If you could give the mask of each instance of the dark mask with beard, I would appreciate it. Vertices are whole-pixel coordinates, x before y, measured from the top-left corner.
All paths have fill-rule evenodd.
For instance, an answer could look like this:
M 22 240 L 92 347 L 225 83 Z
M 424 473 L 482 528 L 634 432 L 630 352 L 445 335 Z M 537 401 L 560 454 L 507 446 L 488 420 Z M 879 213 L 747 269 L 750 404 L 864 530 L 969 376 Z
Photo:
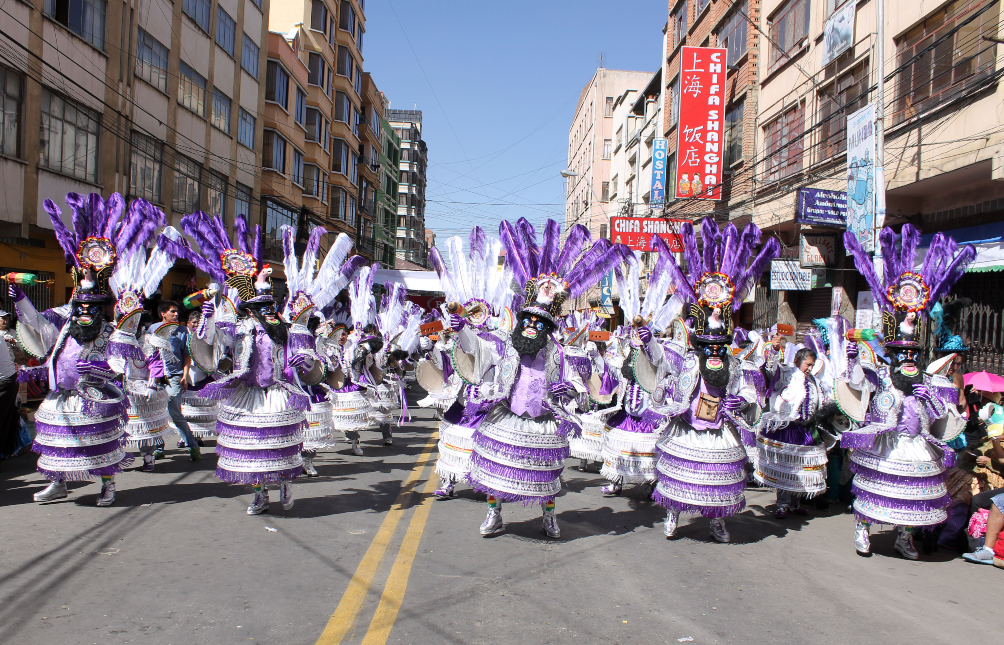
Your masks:
M 624 361 L 621 368 L 621 375 L 630 382 L 634 380 L 633 359 L 634 360 L 637 349 L 632 349 L 627 357 Z
M 261 306 L 253 307 L 247 307 L 248 312 L 264 329 L 273 343 L 284 346 L 288 337 L 288 330 L 287 326 L 276 314 L 275 306 L 272 302 Z
M 533 314 L 524 313 L 514 329 L 511 336 L 513 347 L 522 356 L 535 356 L 547 346 L 548 334 L 554 330 L 554 326 L 547 320 Z
M 722 344 L 718 345 L 699 345 L 696 350 L 698 354 L 701 375 L 707 385 L 714 387 L 724 387 L 728 385 L 730 377 L 730 362 L 731 358 L 729 349 L 727 345 Z
M 91 302 L 74 302 L 73 304 L 69 335 L 80 344 L 88 343 L 94 341 L 101 333 L 106 319 L 103 310 L 103 303 Z
M 894 387 L 906 395 L 912 395 L 914 386 L 923 384 L 923 366 L 919 349 L 915 348 L 887 348 L 887 352 L 891 358 L 891 378 Z

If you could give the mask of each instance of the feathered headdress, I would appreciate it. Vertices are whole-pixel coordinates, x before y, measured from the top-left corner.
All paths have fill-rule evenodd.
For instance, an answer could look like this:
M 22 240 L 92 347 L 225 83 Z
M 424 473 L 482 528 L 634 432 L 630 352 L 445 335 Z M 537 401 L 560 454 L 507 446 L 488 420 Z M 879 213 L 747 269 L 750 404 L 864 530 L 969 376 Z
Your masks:
M 510 297 L 509 290 L 513 274 L 507 264 L 500 267 L 500 261 L 503 257 L 501 242 L 495 238 L 488 238 L 480 227 L 475 226 L 470 233 L 468 254 L 464 255 L 462 238 L 455 236 L 448 239 L 445 244 L 452 268 L 448 268 L 438 248 L 434 246 L 430 253 L 430 261 L 439 276 L 447 302 L 460 302 L 467 313 L 468 322 L 477 327 L 483 327 L 488 324 L 491 316 L 498 316 L 509 303 Z
M 360 256 L 353 256 L 345 260 L 354 245 L 352 239 L 344 233 L 339 234 L 327 254 L 319 269 L 315 272 L 322 237 L 329 231 L 319 226 L 312 230 L 304 253 L 302 263 L 298 262 L 294 249 L 295 227 L 282 225 L 284 261 L 288 291 L 290 295 L 285 305 L 284 314 L 287 320 L 304 324 L 316 309 L 322 310 L 337 297 L 338 293 L 347 286 L 366 260 Z
M 139 199 L 133 200 L 126 211 L 125 202 L 120 194 L 114 193 L 106 200 L 96 193 L 85 196 L 69 192 L 64 199 L 72 212 L 72 230 L 66 227 L 61 218 L 62 212 L 52 200 L 46 199 L 43 204 L 50 217 L 56 237 L 64 252 L 67 262 L 71 267 L 74 284 L 73 300 L 101 302 L 110 298 L 109 281 L 120 259 L 131 256 L 136 250 L 146 246 L 153 236 L 157 227 L 164 225 L 165 215 L 146 200 Z
M 376 272 L 380 267 L 379 263 L 375 263 L 369 266 L 364 266 L 360 268 L 348 289 L 349 296 L 351 304 L 350 309 L 351 319 L 355 330 L 360 331 L 367 325 L 375 322 L 375 302 L 372 292 Z
M 676 287 L 675 296 L 690 304 L 689 316 L 694 319 L 694 339 L 703 342 L 729 342 L 733 330 L 732 313 L 740 308 L 744 299 L 771 261 L 780 254 L 780 243 L 771 237 L 757 250 L 762 234 L 755 224 L 749 223 L 740 234 L 734 224 L 728 224 L 723 231 L 711 217 L 706 217 L 701 223 L 703 248 L 699 251 L 693 225 L 687 221 L 681 227 L 684 249 L 683 253 L 687 269 L 684 273 L 670 253 L 661 253 L 659 258 L 665 258 L 665 268 L 671 275 L 671 281 Z
M 628 262 L 628 271 L 626 276 L 620 266 L 615 272 L 615 278 L 620 296 L 620 305 L 625 314 L 625 320 L 629 325 L 638 319 L 654 330 L 662 332 L 681 314 L 684 304 L 683 299 L 673 294 L 673 280 L 674 274 L 668 267 L 673 255 L 661 237 L 653 236 L 649 249 L 657 253 L 657 260 L 649 276 L 644 298 L 640 293 L 640 259 L 634 255 Z
M 115 271 L 109 281 L 109 286 L 116 299 L 117 328 L 135 334 L 143 309 L 143 299 L 151 297 L 159 288 L 164 277 L 174 264 L 175 258 L 163 248 L 159 247 L 153 249 L 148 258 L 145 247 L 141 246 L 132 250 L 128 255 L 120 258 Z M 165 238 L 177 241 L 182 235 L 172 227 L 166 227 L 162 233 Z
M 882 311 L 883 321 L 883 338 L 887 346 L 918 347 L 917 326 L 920 316 L 929 315 L 934 306 L 964 274 L 967 266 L 976 258 L 976 248 L 967 244 L 960 250 L 956 241 L 940 232 L 934 236 L 919 274 L 915 269 L 915 254 L 922 234 L 909 223 L 903 225 L 900 236 L 890 227 L 883 228 L 879 236 L 884 266 L 882 280 L 876 273 L 873 262 L 852 233 L 845 233 L 844 241 L 847 251 L 853 256 L 855 265 L 872 289 L 874 299 Z
M 562 246 L 560 225 L 554 219 L 546 222 L 541 243 L 533 226 L 523 217 L 513 225 L 506 220 L 500 223 L 500 236 L 506 251 L 505 262 L 512 270 L 515 286 L 526 296 L 522 311 L 540 316 L 554 323 L 560 314 L 562 305 L 567 298 L 575 298 L 599 283 L 602 276 L 631 255 L 630 250 L 622 244 L 612 244 L 608 239 L 601 239 L 589 246 L 591 239 L 588 229 L 581 225 L 575 225 L 568 232 L 567 238 Z
M 166 250 L 175 257 L 187 260 L 200 270 L 208 274 L 213 282 L 224 284 L 229 287 L 227 295 L 235 305 L 241 302 L 273 302 L 271 292 L 270 267 L 262 262 L 262 244 L 260 226 L 254 225 L 253 234 L 249 234 L 246 216 L 239 215 L 235 218 L 233 243 L 219 214 L 211 217 L 200 210 L 181 218 L 181 229 L 198 244 L 199 250 L 192 249 L 184 240 L 171 240 L 162 235 L 158 240 L 158 246 Z

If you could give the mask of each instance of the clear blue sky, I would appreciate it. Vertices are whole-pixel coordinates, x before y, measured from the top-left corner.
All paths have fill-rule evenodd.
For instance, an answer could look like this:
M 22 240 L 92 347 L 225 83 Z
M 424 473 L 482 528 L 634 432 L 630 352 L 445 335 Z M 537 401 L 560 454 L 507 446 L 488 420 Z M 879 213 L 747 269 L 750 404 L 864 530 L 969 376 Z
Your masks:
M 537 224 L 547 218 L 564 219 L 561 171 L 567 162 L 567 136 L 579 94 L 597 66 L 602 51 L 606 69 L 654 71 L 660 66 L 662 29 L 667 19 L 667 2 L 658 0 L 624 0 L 603 2 L 592 0 L 516 0 L 504 3 L 481 0 L 367 0 L 364 66 L 395 108 L 423 110 L 423 136 L 429 148 L 429 180 L 427 194 L 426 225 L 437 233 L 439 242 L 450 235 L 466 235 L 476 223 L 497 236 L 499 220 L 526 217 Z

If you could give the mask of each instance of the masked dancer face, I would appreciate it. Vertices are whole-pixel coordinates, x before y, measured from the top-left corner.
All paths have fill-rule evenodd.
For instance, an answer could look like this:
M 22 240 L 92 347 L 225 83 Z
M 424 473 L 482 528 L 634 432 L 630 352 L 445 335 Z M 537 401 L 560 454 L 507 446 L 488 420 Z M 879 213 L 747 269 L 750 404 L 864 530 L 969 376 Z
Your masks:
M 520 320 L 512 334 L 513 347 L 522 355 L 535 355 L 546 346 L 548 333 L 552 327 L 550 322 L 533 314 L 525 314 Z
M 723 343 L 699 346 L 697 350 L 700 360 L 700 368 L 701 374 L 707 384 L 716 387 L 722 387 L 728 384 L 730 374 L 729 367 L 729 346 Z
M 912 393 L 913 386 L 923 383 L 923 373 L 920 364 L 920 351 L 916 348 L 895 348 L 891 354 L 892 362 L 892 380 L 895 387 L 906 394 Z
M 76 340 L 81 343 L 91 342 L 100 334 L 105 320 L 102 303 L 90 302 L 74 302 L 69 333 Z

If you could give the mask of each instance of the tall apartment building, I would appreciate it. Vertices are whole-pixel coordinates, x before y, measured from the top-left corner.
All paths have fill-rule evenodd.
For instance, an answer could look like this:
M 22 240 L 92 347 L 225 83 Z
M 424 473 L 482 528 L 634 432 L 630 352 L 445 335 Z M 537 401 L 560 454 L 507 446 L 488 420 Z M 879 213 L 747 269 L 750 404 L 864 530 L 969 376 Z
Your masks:
M 428 257 L 429 248 L 425 241 L 425 196 L 428 159 L 427 145 L 422 138 L 422 112 L 418 110 L 401 110 L 389 109 L 387 118 L 391 126 L 400 137 L 401 143 L 400 182 L 397 230 L 397 246 L 396 255 L 398 268 L 429 268 Z
M 269 34 L 264 97 L 265 123 L 263 155 L 263 220 L 269 248 L 274 250 L 282 224 L 299 225 L 301 244 L 311 225 L 324 225 L 331 231 L 348 233 L 357 243 L 356 252 L 372 259 L 373 245 L 361 242 L 366 230 L 371 230 L 375 179 L 371 162 L 377 137 L 372 128 L 375 87 L 364 72 L 362 52 L 365 29 L 364 4 L 358 0 L 292 0 L 271 5 L 268 22 Z
M 42 201 L 49 197 L 68 213 L 63 200 L 65 193 L 118 192 L 130 198 L 143 197 L 161 207 L 175 225 L 183 215 L 199 209 L 221 215 L 230 226 L 236 213 L 255 213 L 262 185 L 260 170 L 263 100 L 259 70 L 264 68 L 269 0 L 156 0 L 109 3 L 104 0 L 24 0 L 0 6 L 0 73 L 4 95 L 3 126 L 0 130 L 0 167 L 4 196 L 0 205 L 0 271 L 29 271 L 54 281 L 54 286 L 33 288 L 28 295 L 37 306 L 50 307 L 67 302 L 72 284 Z M 183 294 L 196 273 L 181 263 L 164 280 L 164 297 Z
M 381 122 L 383 133 L 384 147 L 380 154 L 381 180 L 377 192 L 376 243 L 381 250 L 377 254 L 376 259 L 385 267 L 391 268 L 396 266 L 396 249 L 399 190 L 401 154 L 401 139 L 385 117 Z M 385 98 L 383 114 L 387 113 L 389 103 Z
M 651 72 L 610 70 L 599 68 L 581 92 L 575 114 L 569 131 L 568 168 L 572 173 L 566 179 L 566 229 L 574 224 L 581 223 L 589 228 L 594 237 L 606 236 L 608 223 L 616 208 L 608 203 L 611 188 L 616 194 L 617 190 L 611 183 L 610 163 L 615 143 L 614 107 L 617 99 L 630 89 L 641 90 L 647 87 L 652 77 Z M 621 130 L 622 144 L 625 133 Z
M 614 137 L 611 148 L 604 146 L 603 155 L 610 160 L 609 171 L 610 181 L 601 184 L 600 202 L 605 203 L 610 216 L 658 217 L 662 215 L 663 201 L 652 203 L 651 194 L 653 179 L 653 159 L 656 140 L 662 137 L 662 69 L 651 75 L 646 86 L 639 88 L 630 88 L 614 99 L 613 116 Z M 607 237 L 601 224 L 601 237 Z

